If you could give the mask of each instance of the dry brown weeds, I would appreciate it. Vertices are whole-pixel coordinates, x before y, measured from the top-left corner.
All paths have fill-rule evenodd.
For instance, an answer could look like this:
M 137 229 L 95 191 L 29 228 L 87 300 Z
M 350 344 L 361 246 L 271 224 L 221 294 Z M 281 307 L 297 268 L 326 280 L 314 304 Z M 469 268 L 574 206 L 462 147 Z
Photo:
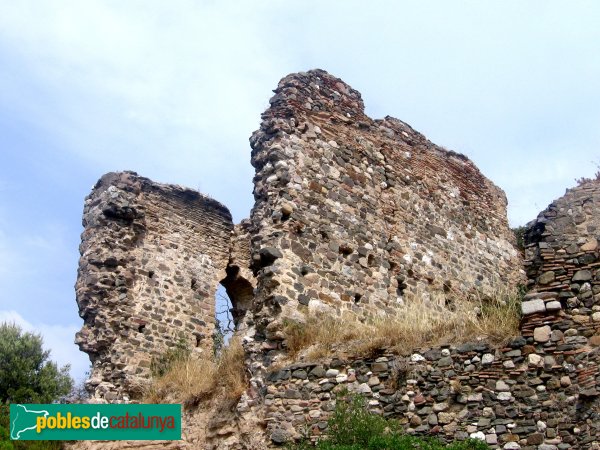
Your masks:
M 164 375 L 154 378 L 144 393 L 143 399 L 144 403 L 181 403 L 189 406 L 210 398 L 233 399 L 239 399 L 246 388 L 247 383 L 244 362 L 244 351 L 239 339 L 232 339 L 229 345 L 225 347 L 217 360 L 205 360 L 192 356 L 188 356 L 174 361 Z
M 400 309 L 396 315 L 374 318 L 363 323 L 355 316 L 341 318 L 324 315 L 307 315 L 306 320 L 302 322 L 286 322 L 284 329 L 289 359 L 293 360 L 301 354 L 309 359 L 321 359 L 331 355 L 332 351 L 343 352 L 357 356 L 364 356 L 372 354 L 383 347 L 402 354 L 406 354 L 419 348 L 457 342 L 466 342 L 477 339 L 485 340 L 493 344 L 502 344 L 518 334 L 520 314 L 520 296 L 515 292 L 506 291 L 487 298 L 478 297 L 454 301 L 451 309 L 446 306 L 444 300 L 429 299 L 427 307 L 415 300 Z

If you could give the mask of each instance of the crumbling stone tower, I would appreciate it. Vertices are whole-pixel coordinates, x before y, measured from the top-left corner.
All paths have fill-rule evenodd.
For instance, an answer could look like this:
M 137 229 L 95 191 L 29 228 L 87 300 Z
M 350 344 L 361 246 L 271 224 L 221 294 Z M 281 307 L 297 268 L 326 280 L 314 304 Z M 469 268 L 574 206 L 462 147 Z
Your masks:
M 177 186 L 155 183 L 132 172 L 106 174 L 98 182 L 85 202 L 80 260 L 76 290 L 80 314 L 85 321 L 75 341 L 91 357 L 92 369 L 88 385 L 98 399 L 110 401 L 124 399 L 137 392 L 148 376 L 152 357 L 181 343 L 206 358 L 212 357 L 215 308 L 214 297 L 219 280 L 226 277 L 225 268 L 229 260 L 229 243 L 233 226 L 229 211 L 218 202 L 191 190 Z
M 203 357 L 210 355 L 215 289 L 220 281 L 231 297 L 239 330 L 243 335 L 255 393 L 264 389 L 263 371 L 286 350 L 281 327 L 285 318 L 302 320 L 309 311 L 363 319 L 396 313 L 407 302 L 422 302 L 424 306 L 438 300 L 476 292 L 491 293 L 507 284 L 513 285 L 522 279 L 522 264 L 507 223 L 505 195 L 464 156 L 436 146 L 405 123 L 391 117 L 376 121 L 365 115 L 361 96 L 356 90 L 321 69 L 282 78 L 259 127 L 251 138 L 255 204 L 248 219 L 235 227 L 225 206 L 185 188 L 154 183 L 129 172 L 103 176 L 86 201 L 77 298 L 85 324 L 77 339 L 82 350 L 89 353 L 93 363 L 91 384 L 98 400 L 122 399 L 148 376 L 151 358 L 183 339 Z

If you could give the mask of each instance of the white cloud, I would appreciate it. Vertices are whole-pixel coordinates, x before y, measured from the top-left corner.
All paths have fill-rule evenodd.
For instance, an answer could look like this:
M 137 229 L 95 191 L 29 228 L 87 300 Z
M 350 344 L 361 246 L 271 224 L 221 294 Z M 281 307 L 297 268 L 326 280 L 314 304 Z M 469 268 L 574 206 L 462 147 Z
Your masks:
M 277 80 L 286 71 L 280 62 L 283 58 L 269 50 L 267 9 L 262 2 L 240 3 L 231 8 L 210 2 L 179 1 L 176 6 L 162 2 L 111 2 L 66 0 L 57 2 L 26 2 L 19 5 L 7 3 L 0 18 L 0 39 L 11 44 L 3 50 L 10 56 L 12 70 L 0 78 L 6 86 L 0 94 L 0 101 L 14 109 L 17 114 L 54 136 L 62 148 L 98 167 L 97 171 L 132 169 L 156 179 L 194 186 L 201 183 L 208 193 L 231 205 L 238 219 L 247 214 L 251 205 L 251 177 L 248 138 L 258 124 L 258 118 Z M 227 177 L 225 172 L 243 176 Z
M 71 375 L 77 380 L 82 380 L 90 365 L 89 359 L 86 354 L 82 353 L 74 343 L 74 335 L 80 328 L 74 324 L 68 325 L 51 325 L 43 323 L 31 323 L 25 319 L 21 314 L 14 310 L 0 310 L 0 323 L 6 322 L 18 324 L 24 331 L 42 334 L 45 349 L 51 350 L 50 359 L 58 363 L 59 367 L 70 363 L 71 367 Z
M 382 3 L 375 9 L 350 0 L 343 6 L 311 1 L 295 4 L 266 1 L 247 2 L 141 1 L 64 0 L 53 2 L 25 1 L 3 3 L 0 18 L 0 36 L 8 67 L 0 76 L 0 102 L 55 137 L 59 147 L 86 161 L 98 171 L 133 169 L 154 179 L 198 187 L 228 205 L 238 221 L 246 215 L 252 203 L 248 137 L 258 126 L 259 116 L 279 78 L 288 72 L 320 66 L 347 80 L 362 92 L 369 111 L 378 117 L 388 113 L 411 123 L 438 143 L 465 153 L 487 169 L 483 172 L 509 191 L 498 163 L 507 160 L 504 174 L 518 171 L 522 154 L 536 155 L 535 165 L 559 161 L 550 144 L 571 134 L 570 150 L 586 156 L 595 153 L 600 136 L 596 127 L 600 94 L 593 81 L 600 75 L 597 53 L 599 8 L 565 8 L 564 3 L 547 1 L 543 7 L 514 2 L 489 2 L 460 7 L 442 2 L 423 4 Z M 524 186 L 535 187 L 538 172 L 517 178 Z M 489 148 L 496 144 L 503 149 L 501 154 Z
M 59 225 L 40 220 L 32 230 L 25 225 L 20 229 L 15 229 L 15 224 L 11 227 L 5 227 L 0 222 L 0 283 L 4 293 L 0 298 L 0 311 L 15 311 L 23 315 L 32 323 L 64 323 L 78 318 L 73 285 L 77 269 L 77 255 L 66 242 L 66 230 Z

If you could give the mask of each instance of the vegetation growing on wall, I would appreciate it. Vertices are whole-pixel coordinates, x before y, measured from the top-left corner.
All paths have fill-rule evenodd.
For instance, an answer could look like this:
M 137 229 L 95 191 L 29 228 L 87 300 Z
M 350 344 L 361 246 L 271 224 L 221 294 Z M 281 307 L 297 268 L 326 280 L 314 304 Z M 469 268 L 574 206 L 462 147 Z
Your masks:
M 286 321 L 284 329 L 287 347 L 291 360 L 303 352 L 308 359 L 317 359 L 327 357 L 334 348 L 359 356 L 366 356 L 381 348 L 388 348 L 403 353 L 420 347 L 444 344 L 450 342 L 465 342 L 476 339 L 483 339 L 494 344 L 502 344 L 518 334 L 520 314 L 521 293 L 513 290 L 498 293 L 491 297 L 480 297 L 454 301 L 450 306 L 442 299 L 430 300 L 430 307 L 424 307 L 422 302 L 411 302 L 392 316 L 386 316 L 362 322 L 352 315 L 344 316 L 341 320 L 326 314 L 309 314 L 304 322 L 294 321 Z
M 485 450 L 490 448 L 480 440 L 470 440 L 448 444 L 442 442 L 436 439 L 421 438 L 405 434 L 399 426 L 392 420 L 387 420 L 382 417 L 369 412 L 364 398 L 359 396 L 343 394 L 337 400 L 335 411 L 328 422 L 328 436 L 317 441 L 315 448 L 309 439 L 289 448 L 296 450 L 307 450 L 316 448 L 317 450 L 437 450 L 445 449 L 450 450 Z
M 188 351 L 170 352 L 160 359 L 160 371 L 154 373 L 153 379 L 144 396 L 144 402 L 151 403 L 182 403 L 188 405 L 193 405 L 205 399 L 218 396 L 234 399 L 238 399 L 245 389 L 247 384 L 244 363 L 244 353 L 241 343 L 238 339 L 232 339 L 229 344 L 222 349 L 218 357 L 211 359 L 199 358 Z
M 517 249 L 522 253 L 523 253 L 525 249 L 524 242 L 524 235 L 526 228 L 525 226 L 521 226 L 513 228 L 512 229 L 512 230 L 515 236 Z

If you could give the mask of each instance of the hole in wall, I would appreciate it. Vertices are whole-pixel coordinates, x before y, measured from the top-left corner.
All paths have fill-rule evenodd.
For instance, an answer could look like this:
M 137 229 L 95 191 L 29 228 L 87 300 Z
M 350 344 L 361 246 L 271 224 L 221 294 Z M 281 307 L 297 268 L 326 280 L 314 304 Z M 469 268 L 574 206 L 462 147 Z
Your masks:
M 239 325 L 252 305 L 254 298 L 254 291 L 251 283 L 240 275 L 240 270 L 238 266 L 231 265 L 226 269 L 227 277 L 220 282 L 225 289 L 225 293 L 229 301 L 234 328 L 237 329 Z
M 344 255 L 347 256 L 353 253 L 353 250 L 349 245 L 345 244 L 341 244 L 339 247 L 339 252 Z
M 235 323 L 232 312 L 233 308 L 231 301 L 224 286 L 219 285 L 215 296 L 215 330 L 213 338 L 214 339 L 215 353 L 219 353 L 222 348 L 227 345 L 235 330 Z
M 363 295 L 359 293 L 355 293 L 354 296 L 354 303 L 357 304 L 359 303 L 363 296 Z
M 408 287 L 403 276 L 397 276 L 396 281 L 397 279 L 397 288 L 396 292 L 398 297 L 403 297 L 406 288 Z
M 254 298 L 254 290 L 250 282 L 240 275 L 240 270 L 238 266 L 231 265 L 226 268 L 226 278 L 220 281 L 215 298 L 215 353 L 218 353 L 223 346 L 227 345 L 233 334 L 240 329 L 247 311 L 250 309 Z
M 84 323 L 92 327 L 96 325 L 95 324 L 96 316 L 90 311 L 88 310 L 79 316 L 83 319 Z
M 155 272 L 153 271 L 149 271 L 148 274 L 148 278 L 152 279 L 154 276 Z
M 138 327 L 138 332 L 141 333 L 143 332 L 146 326 L 145 324 L 140 324 Z
M 451 291 L 452 285 L 451 281 L 449 280 L 447 280 L 443 282 L 443 290 L 445 293 L 449 293 Z
M 195 289 L 197 284 L 197 280 L 193 278 L 191 280 L 191 289 Z

